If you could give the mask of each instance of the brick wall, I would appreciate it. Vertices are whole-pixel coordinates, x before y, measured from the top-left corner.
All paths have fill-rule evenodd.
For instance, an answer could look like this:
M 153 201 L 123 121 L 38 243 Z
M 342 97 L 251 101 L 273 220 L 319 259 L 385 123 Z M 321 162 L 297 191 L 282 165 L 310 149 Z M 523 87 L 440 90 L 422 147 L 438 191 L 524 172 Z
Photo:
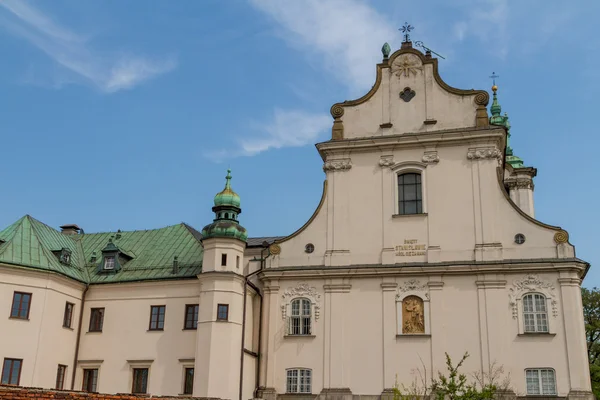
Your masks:
M 0 399 L 13 400 L 66 400 L 139 400 L 144 399 L 179 400 L 190 400 L 194 399 L 211 400 L 219 400 L 221 399 L 177 396 L 158 396 L 144 395 L 122 394 L 112 394 L 90 393 L 78 391 L 61 391 L 37 388 L 33 388 L 5 385 L 0 385 Z

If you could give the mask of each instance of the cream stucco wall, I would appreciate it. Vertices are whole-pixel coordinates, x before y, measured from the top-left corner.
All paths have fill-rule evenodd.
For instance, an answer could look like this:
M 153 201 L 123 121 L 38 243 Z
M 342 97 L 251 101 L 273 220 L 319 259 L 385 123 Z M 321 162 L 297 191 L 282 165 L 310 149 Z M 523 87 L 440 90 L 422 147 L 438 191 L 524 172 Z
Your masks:
M 0 265 L 0 309 L 5 314 L 0 320 L 0 330 L 2 337 L 0 344 L 0 359 L 9 358 L 23 359 L 20 384 L 24 386 L 39 386 L 49 388 L 55 387 L 58 364 L 67 365 L 67 375 L 65 379 L 65 386 L 70 387 L 76 341 L 76 334 L 81 306 L 81 298 L 84 287 L 83 285 L 55 274 L 35 271 Z M 32 293 L 29 319 L 25 320 L 9 318 L 14 291 Z M 72 322 L 73 329 L 63 328 L 63 320 L 66 302 L 75 304 Z
M 467 351 L 470 355 L 464 366 L 463 372 L 488 372 L 493 363 L 504 368 L 504 376 L 511 376 L 511 387 L 517 394 L 525 395 L 525 368 L 553 368 L 556 372 L 558 396 L 566 396 L 572 389 L 589 390 L 585 342 L 582 336 L 573 344 L 567 343 L 574 338 L 566 332 L 583 328 L 583 320 L 576 307 L 579 289 L 570 283 L 575 274 L 567 271 L 572 266 L 566 266 L 562 272 L 549 264 L 536 275 L 542 285 L 520 293 L 518 297 L 530 292 L 549 293 L 548 298 L 556 301 L 556 313 L 549 309 L 550 334 L 519 334 L 519 324 L 522 320 L 512 316 L 511 295 L 518 289 L 518 283 L 528 278 L 528 272 L 470 274 L 446 275 L 419 273 L 418 268 L 392 271 L 362 272 L 367 276 L 361 277 L 340 272 L 340 278 L 320 279 L 303 277 L 289 271 L 280 279 L 273 278 L 278 274 L 269 272 L 266 303 L 270 310 L 278 311 L 296 297 L 304 297 L 300 283 L 306 284 L 319 295 L 320 317 L 314 321 L 313 337 L 286 336 L 285 320 L 279 311 L 269 321 L 267 330 L 274 343 L 268 347 L 273 353 L 267 355 L 267 369 L 262 385 L 273 388 L 279 393 L 286 393 L 285 369 L 295 367 L 308 368 L 313 370 L 313 394 L 325 388 L 349 388 L 353 394 L 378 394 L 393 387 L 395 382 L 408 385 L 418 376 L 417 368 L 429 378 L 445 371 L 445 351 L 456 361 Z M 399 335 L 397 295 L 403 295 L 405 286 L 415 282 L 421 289 L 409 291 L 430 302 L 428 320 L 431 328 L 427 335 Z

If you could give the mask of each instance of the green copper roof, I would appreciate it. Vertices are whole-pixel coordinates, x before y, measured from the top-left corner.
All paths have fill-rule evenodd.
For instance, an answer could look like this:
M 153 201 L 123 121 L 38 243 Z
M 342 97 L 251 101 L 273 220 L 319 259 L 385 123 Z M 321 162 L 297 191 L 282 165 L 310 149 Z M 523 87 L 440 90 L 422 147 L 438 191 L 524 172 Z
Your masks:
M 490 110 L 492 115 L 490 118 L 490 124 L 494 125 L 505 126 L 507 133 L 506 160 L 512 167 L 516 168 L 520 168 L 524 166 L 522 159 L 518 157 L 513 154 L 513 150 L 510 145 L 510 139 L 511 135 L 510 130 L 511 126 L 509 120 L 507 112 L 502 117 L 501 112 L 502 110 L 497 98 L 497 94 L 496 93 L 498 88 L 495 84 L 492 88 L 493 94 L 493 101 Z
M 47 271 L 54 271 L 82 282 L 88 281 L 87 271 L 83 268 L 83 261 L 79 247 L 75 241 L 30 216 L 26 215 L 0 232 L 0 254 L 0 263 L 4 262 Z M 64 248 L 71 252 L 71 265 L 61 264 L 58 257 L 53 251 L 58 252 Z
M 203 250 L 200 233 L 185 223 L 152 230 L 65 235 L 27 215 L 0 232 L 0 263 L 56 272 L 84 283 L 105 283 L 146 280 L 186 278 L 194 277 L 202 271 Z M 121 265 L 119 272 L 98 272 L 103 250 L 118 251 Z M 59 253 L 63 248 L 71 251 L 70 265 L 62 264 L 59 260 Z M 173 259 L 177 255 L 178 267 L 174 274 L 173 267 Z
M 241 212 L 240 203 L 240 198 L 231 188 L 231 170 L 227 172 L 225 189 L 216 195 L 214 201 L 214 206 L 212 209 L 215 214 L 215 218 L 213 222 L 203 228 L 202 235 L 205 239 L 218 237 L 225 238 L 233 238 L 246 241 L 248 236 L 245 228 L 238 223 L 238 216 Z
M 240 206 L 240 198 L 238 194 L 234 192 L 231 188 L 231 171 L 229 168 L 227 172 L 225 188 L 215 196 L 214 201 L 214 206 L 233 206 L 239 208 Z

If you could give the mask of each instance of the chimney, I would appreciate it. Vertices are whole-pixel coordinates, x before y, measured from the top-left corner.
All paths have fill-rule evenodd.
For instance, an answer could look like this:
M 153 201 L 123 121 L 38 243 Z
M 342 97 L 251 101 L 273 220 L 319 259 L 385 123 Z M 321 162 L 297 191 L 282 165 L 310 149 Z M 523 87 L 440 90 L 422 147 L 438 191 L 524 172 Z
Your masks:
M 83 230 L 75 224 L 68 224 L 60 226 L 61 230 L 61 233 L 65 235 L 75 235 L 83 232 Z

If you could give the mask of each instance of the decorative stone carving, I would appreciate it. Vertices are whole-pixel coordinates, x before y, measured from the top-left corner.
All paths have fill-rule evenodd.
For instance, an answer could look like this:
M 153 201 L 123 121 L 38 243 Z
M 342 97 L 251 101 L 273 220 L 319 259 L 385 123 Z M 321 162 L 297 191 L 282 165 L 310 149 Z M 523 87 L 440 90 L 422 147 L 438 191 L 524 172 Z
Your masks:
M 416 92 L 409 87 L 406 87 L 401 93 L 400 91 L 399 97 L 406 102 L 409 102 L 416 94 Z
M 396 76 L 401 77 L 409 77 L 412 73 L 412 75 L 417 76 L 419 72 L 423 71 L 422 63 L 419 57 L 413 54 L 405 54 L 400 56 L 395 59 L 392 65 L 392 72 L 396 74 Z
M 276 243 L 274 243 L 269 246 L 269 250 L 272 255 L 277 255 L 281 253 L 281 247 Z
M 350 159 L 342 159 L 338 160 L 334 160 L 325 162 L 323 166 L 323 170 L 326 171 L 342 171 L 351 169 L 352 165 Z
M 336 103 L 330 108 L 330 112 L 333 118 L 341 118 L 344 114 L 345 110 L 344 109 L 340 104 Z
M 533 190 L 534 188 L 534 184 L 532 180 L 526 179 L 518 179 L 516 180 L 510 180 L 506 181 L 506 184 L 509 189 L 529 189 Z
M 419 280 L 413 279 L 408 279 L 403 285 L 399 286 L 398 290 L 398 294 L 396 296 L 396 300 L 401 300 L 406 294 L 410 292 L 423 293 L 427 299 L 429 298 L 428 289 L 428 284 L 421 284 Z
M 394 161 L 393 156 L 384 156 L 380 158 L 379 162 L 379 166 L 382 167 L 392 167 L 390 166 L 394 165 Z
M 513 287 L 509 289 L 509 303 L 512 310 L 512 315 L 515 320 L 518 316 L 518 304 L 517 300 L 521 298 L 525 294 L 529 292 L 537 292 L 542 293 L 550 300 L 552 311 L 552 315 L 557 318 L 558 312 L 555 288 L 553 284 L 540 279 L 536 274 L 530 274 L 522 279 L 513 281 Z
M 318 320 L 320 312 L 320 299 L 321 295 L 317 292 L 315 287 L 311 287 L 308 283 L 300 283 L 295 287 L 289 288 L 282 294 L 282 298 L 286 304 L 281 305 L 282 313 L 282 318 L 285 319 L 287 312 L 287 305 L 292 299 L 301 297 L 309 299 L 311 302 L 311 304 L 314 308 L 314 314 L 315 320 Z
M 495 148 L 478 148 L 476 149 L 469 149 L 467 154 L 467 158 L 471 160 L 478 159 L 495 159 L 502 160 L 502 153 L 499 149 Z
M 402 334 L 414 334 L 425 333 L 424 308 L 424 304 L 422 299 L 416 296 L 408 296 L 404 298 L 402 305 Z
M 489 101 L 489 95 L 487 91 L 479 91 L 475 97 L 475 103 L 478 105 L 483 106 L 487 106 Z
M 422 162 L 429 164 L 433 164 L 438 163 L 440 159 L 439 158 L 437 151 L 432 151 L 430 152 L 425 152 L 425 153 L 422 158 Z
M 569 233 L 563 230 L 559 230 L 561 231 L 556 232 L 554 236 L 554 241 L 558 244 L 568 243 L 569 239 Z

